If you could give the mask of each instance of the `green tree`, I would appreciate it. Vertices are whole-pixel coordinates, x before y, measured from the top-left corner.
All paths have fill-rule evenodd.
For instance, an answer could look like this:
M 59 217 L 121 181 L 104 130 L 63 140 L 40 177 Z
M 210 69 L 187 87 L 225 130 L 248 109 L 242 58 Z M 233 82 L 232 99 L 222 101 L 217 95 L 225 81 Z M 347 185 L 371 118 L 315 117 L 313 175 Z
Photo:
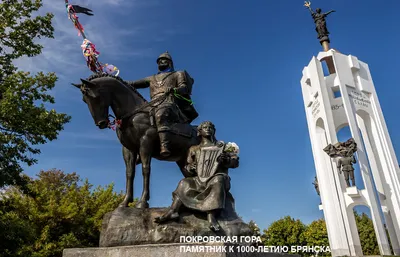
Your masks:
M 261 236 L 260 229 L 256 223 L 254 222 L 256 221 L 251 220 L 248 225 L 249 225 L 250 229 L 253 231 L 253 235 L 256 236 Z
M 71 120 L 69 116 L 55 111 L 46 109 L 45 104 L 54 104 L 56 100 L 47 92 L 55 87 L 57 76 L 53 73 L 45 74 L 41 72 L 35 75 L 19 70 L 12 62 L 22 57 L 31 57 L 41 54 L 43 46 L 35 42 L 39 38 L 53 38 L 52 13 L 42 16 L 34 14 L 42 7 L 42 0 L 8 0 L 0 2 L 0 126 L 0 186 L 24 184 L 20 175 L 23 170 L 20 164 L 32 165 L 38 161 L 31 156 L 41 153 L 39 149 L 35 148 L 35 145 L 40 145 L 57 138 L 59 131 L 63 130 L 63 126 Z
M 251 220 L 248 224 L 250 228 L 253 233 L 253 236 L 256 236 L 261 239 L 262 242 L 261 232 L 260 228 L 258 226 L 255 222 L 256 221 Z M 254 242 L 253 245 L 257 247 L 260 246 L 264 245 L 263 244 L 261 241 L 260 243 L 257 239 L 257 242 Z
M 76 173 L 67 174 L 58 170 L 42 171 L 38 174 L 38 179 L 30 179 L 27 185 L 29 191 L 29 195 L 23 193 L 15 187 L 9 188 L 0 201 L 0 212 L 4 215 L 0 215 L 0 230 L 8 233 L 0 233 L 0 253 L 6 253 L 1 257 L 61 257 L 64 248 L 83 247 L 94 247 L 98 246 L 101 225 L 104 214 L 115 209 L 124 197 L 123 193 L 114 193 L 112 184 L 105 187 L 94 188 L 87 180 L 82 181 Z
M 12 211 L 5 211 L 3 205 L 0 209 L 0 257 L 23 256 L 28 256 L 22 248 L 26 245 L 35 240 L 35 234 L 30 221 L 27 219 L 21 219 L 20 215 Z M 5 203 L 0 203 L 1 205 Z
M 364 213 L 360 214 L 355 211 L 354 211 L 357 227 L 360 239 L 363 255 L 380 255 L 379 246 L 378 246 L 375 232 L 372 220 Z
M 305 230 L 302 235 L 303 240 L 305 241 L 307 246 L 322 246 L 327 247 L 329 246 L 329 242 L 326 224 L 324 219 L 318 219 L 309 224 Z M 330 252 L 320 252 L 317 254 L 321 256 L 326 255 L 330 255 Z
M 324 219 L 318 219 L 309 224 L 303 234 L 304 239 L 307 245 L 310 246 L 314 245 L 323 246 L 329 246 L 329 242 L 326 224 Z
M 306 228 L 306 227 L 299 219 L 295 220 L 289 216 L 287 216 L 274 222 L 265 230 L 262 236 L 264 244 L 268 246 L 287 246 L 290 252 L 291 246 L 301 246 L 306 244 L 302 235 Z

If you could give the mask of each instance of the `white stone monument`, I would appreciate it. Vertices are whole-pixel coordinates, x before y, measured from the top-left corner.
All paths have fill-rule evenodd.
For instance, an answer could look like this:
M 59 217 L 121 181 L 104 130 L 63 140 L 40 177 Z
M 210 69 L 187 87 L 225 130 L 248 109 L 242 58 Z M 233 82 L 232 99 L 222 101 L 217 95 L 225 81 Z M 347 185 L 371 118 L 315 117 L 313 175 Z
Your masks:
M 317 57 L 313 57 L 308 66 L 304 68 L 301 83 L 305 109 L 321 198 L 321 204 L 320 208 L 324 213 L 332 256 L 358 256 L 363 255 L 353 212 L 354 206 L 363 205 L 369 207 L 381 255 L 400 255 L 400 175 L 399 166 L 375 89 L 369 69 L 367 64 L 350 55 L 344 55 L 332 49 L 325 52 L 320 52 Z M 357 144 L 356 160 L 361 173 L 362 181 L 356 181 L 356 185 L 364 184 L 364 189 L 353 187 L 347 187 L 343 175 L 339 174 L 336 163 L 338 159 L 332 159 L 322 150 L 329 144 L 338 143 L 337 132 L 345 126 L 350 126 L 351 136 Z M 327 64 L 330 75 L 325 76 L 323 70 L 323 62 Z M 384 223 L 388 230 L 393 253 L 391 251 Z

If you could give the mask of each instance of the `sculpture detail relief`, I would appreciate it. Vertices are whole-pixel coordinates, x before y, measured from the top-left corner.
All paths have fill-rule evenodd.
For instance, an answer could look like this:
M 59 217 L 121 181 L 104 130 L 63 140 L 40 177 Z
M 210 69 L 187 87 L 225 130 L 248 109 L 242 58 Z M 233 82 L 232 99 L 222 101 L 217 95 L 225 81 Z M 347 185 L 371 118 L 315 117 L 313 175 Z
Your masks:
M 329 34 L 330 34 L 327 28 L 326 23 L 326 17 L 333 12 L 336 10 L 332 10 L 322 14 L 322 10 L 320 8 L 316 8 L 315 13 L 312 9 L 311 6 L 311 2 L 307 1 L 306 1 L 304 5 L 308 8 L 311 13 L 313 19 L 316 27 L 315 29 L 318 35 L 318 40 L 319 38 L 321 45 L 324 41 L 330 43 Z
M 353 164 L 357 163 L 354 155 L 357 150 L 357 145 L 353 138 L 352 138 L 344 142 L 340 142 L 333 145 L 331 144 L 324 148 L 324 151 L 332 158 L 338 158 L 337 163 L 337 168 L 340 174 L 343 172 L 347 187 L 356 186 L 355 182 L 354 169 Z M 350 179 L 352 183 L 350 185 Z
M 315 176 L 314 182 L 311 184 L 313 184 L 318 196 L 320 196 L 319 184 L 317 178 L 317 176 Z M 321 201 L 320 204 L 322 204 Z
M 313 184 L 318 195 L 319 197 L 320 195 L 319 184 L 318 183 L 317 176 L 315 176 L 314 182 L 311 184 Z
M 239 165 L 239 156 L 238 158 L 239 148 L 235 143 L 229 143 L 227 144 L 222 141 L 217 141 L 215 137 L 216 130 L 214 124 L 209 121 L 201 123 L 198 127 L 198 135 L 201 136 L 201 143 L 190 148 L 187 160 L 187 170 L 194 176 L 182 179 L 173 193 L 173 203 L 167 212 L 154 220 L 158 223 L 162 223 L 179 217 L 179 210 L 182 205 L 189 209 L 207 213 L 207 219 L 211 230 L 215 232 L 220 230 L 220 226 L 217 221 L 218 213 L 224 209 L 227 201 L 233 201 L 233 197 L 230 193 L 230 179 L 228 172 L 228 168 L 237 168 Z

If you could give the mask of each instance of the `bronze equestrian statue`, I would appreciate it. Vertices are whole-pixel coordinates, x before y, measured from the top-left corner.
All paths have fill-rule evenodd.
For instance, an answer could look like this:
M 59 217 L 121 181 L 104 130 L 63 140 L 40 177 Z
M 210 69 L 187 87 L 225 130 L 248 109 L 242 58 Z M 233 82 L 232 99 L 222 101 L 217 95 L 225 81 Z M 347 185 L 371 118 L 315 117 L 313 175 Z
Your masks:
M 198 113 L 194 107 L 190 97 L 194 81 L 186 71 L 175 71 L 172 58 L 167 51 L 159 56 L 157 60 L 158 68 L 158 73 L 137 81 L 128 81 L 128 84 L 137 89 L 149 87 L 151 100 L 155 100 L 168 94 L 168 98 L 154 105 L 154 112 L 155 122 L 160 139 L 160 154 L 165 157 L 168 157 L 171 153 L 169 148 L 170 144 L 170 136 L 172 128 L 174 124 L 191 123 L 194 119 L 198 117 Z
M 117 119 L 116 133 L 123 147 L 123 155 L 126 166 L 126 196 L 120 206 L 126 206 L 133 201 L 133 188 L 136 166 L 139 160 L 142 164 L 143 186 L 142 194 L 136 206 L 138 208 L 149 208 L 148 201 L 150 197 L 150 185 L 151 159 L 155 158 L 159 160 L 176 162 L 185 178 L 190 175 L 185 168 L 188 151 L 190 147 L 200 143 L 196 127 L 188 124 L 198 116 L 190 101 L 191 88 L 194 82 L 186 72 L 174 72 L 172 61 L 169 55 L 165 54 L 158 58 L 159 70 L 164 71 L 151 78 L 129 83 L 116 76 L 104 74 L 96 74 L 86 79 L 81 79 L 82 84 L 71 84 L 81 90 L 83 100 L 87 105 L 95 123 L 100 129 L 110 128 L 109 113 L 110 106 Z M 153 100 L 149 102 L 135 89 L 149 84 Z M 155 112 L 156 122 L 152 121 Z M 167 65 L 170 70 L 166 71 Z

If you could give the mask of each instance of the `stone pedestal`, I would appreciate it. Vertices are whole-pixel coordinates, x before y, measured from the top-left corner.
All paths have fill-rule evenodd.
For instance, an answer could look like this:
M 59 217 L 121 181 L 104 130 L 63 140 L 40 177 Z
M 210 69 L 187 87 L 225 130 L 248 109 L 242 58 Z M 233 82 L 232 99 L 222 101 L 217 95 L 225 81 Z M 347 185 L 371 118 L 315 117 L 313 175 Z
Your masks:
M 359 190 L 354 186 L 352 187 L 350 187 L 346 188 L 346 192 L 348 196 L 355 198 L 357 198 L 361 196 Z
M 129 246 L 117 247 L 95 248 L 64 249 L 63 257 L 171 257 L 246 257 L 299 257 L 299 255 L 280 253 L 274 253 L 254 252 L 255 250 L 244 252 L 238 252 L 236 246 L 232 245 L 231 249 L 235 249 L 233 251 L 229 251 L 229 246 L 222 244 L 159 244 L 147 245 Z M 200 246 L 207 247 L 208 251 L 201 251 Z M 192 250 L 188 252 L 189 248 Z
M 250 236 L 254 234 L 251 228 L 238 217 L 236 213 L 232 211 L 222 213 L 218 220 L 221 227 L 221 232 L 215 233 L 209 229 L 209 224 L 205 215 L 201 213 L 183 212 L 178 221 L 174 221 L 159 225 L 153 221 L 155 218 L 165 213 L 168 208 L 159 208 L 139 209 L 126 207 L 128 208 L 119 208 L 112 212 L 108 213 L 104 216 L 101 235 L 100 236 L 100 247 L 126 246 L 148 244 L 182 243 L 179 238 L 182 236 L 214 236 L 218 235 L 229 236 Z
M 275 253 L 269 253 L 262 247 L 256 247 L 243 244 L 227 244 L 227 241 L 216 241 L 219 243 L 193 243 L 193 241 L 184 241 L 195 237 L 207 238 L 207 236 L 223 236 L 231 238 L 249 237 L 253 235 L 253 231 L 235 212 L 232 205 L 219 215 L 218 222 L 222 229 L 218 232 L 214 232 L 210 230 L 206 215 L 202 213 L 191 212 L 182 212 L 181 217 L 175 221 L 171 221 L 161 225 L 154 222 L 155 218 L 165 213 L 168 208 L 151 208 L 147 209 L 125 208 L 118 208 L 112 212 L 108 213 L 104 216 L 100 238 L 100 248 L 87 248 L 65 249 L 63 253 L 63 257 L 166 257 L 170 256 L 177 257 L 223 257 L 227 256 L 234 257 L 248 257 L 252 256 L 267 257 L 275 257 L 282 256 L 293 257 L 294 255 Z

